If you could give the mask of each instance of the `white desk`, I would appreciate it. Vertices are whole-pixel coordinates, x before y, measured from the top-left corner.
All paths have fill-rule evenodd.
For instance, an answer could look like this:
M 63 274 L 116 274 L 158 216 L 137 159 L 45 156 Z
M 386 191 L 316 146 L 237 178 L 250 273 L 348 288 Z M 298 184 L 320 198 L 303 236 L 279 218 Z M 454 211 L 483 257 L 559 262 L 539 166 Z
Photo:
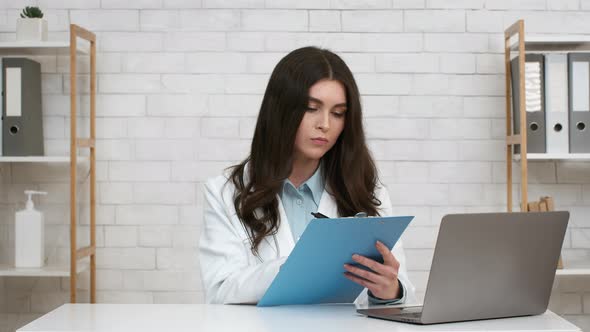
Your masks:
M 186 331 L 196 332 L 215 331 L 239 332 L 254 331 L 320 331 L 324 332 L 367 331 L 505 331 L 580 331 L 577 327 L 548 310 L 544 315 L 526 317 L 423 326 L 400 323 L 369 318 L 356 313 L 353 305 L 290 306 L 282 307 L 259 308 L 252 306 L 233 306 L 193 304 L 189 305 L 143 304 L 66 304 L 18 330 L 23 332 L 27 331 L 100 331 L 119 332 L 140 331 L 144 332 L 157 331 L 169 331 L 173 332 Z

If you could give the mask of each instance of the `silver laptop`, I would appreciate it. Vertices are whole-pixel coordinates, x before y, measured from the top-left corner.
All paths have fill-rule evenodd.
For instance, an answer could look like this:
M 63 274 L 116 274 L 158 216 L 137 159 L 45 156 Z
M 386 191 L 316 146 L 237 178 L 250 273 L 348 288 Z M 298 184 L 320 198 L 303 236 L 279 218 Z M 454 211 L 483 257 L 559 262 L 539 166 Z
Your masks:
M 397 308 L 380 307 L 356 310 L 360 313 L 375 318 L 420 324 L 428 324 L 542 314 L 546 311 L 565 234 L 570 212 L 562 211 L 551 212 L 460 214 L 446 215 L 441 222 L 423 305 L 419 307 Z

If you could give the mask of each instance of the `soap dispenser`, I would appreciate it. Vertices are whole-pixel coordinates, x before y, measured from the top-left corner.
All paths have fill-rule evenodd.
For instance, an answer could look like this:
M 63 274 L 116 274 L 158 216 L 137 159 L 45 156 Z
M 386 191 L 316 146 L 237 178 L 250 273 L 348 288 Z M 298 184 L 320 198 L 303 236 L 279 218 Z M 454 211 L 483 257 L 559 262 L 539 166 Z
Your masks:
M 25 209 L 17 212 L 15 218 L 15 266 L 23 268 L 39 268 L 44 266 L 44 217 L 42 213 L 34 208 L 34 204 L 32 199 L 32 195 L 45 195 L 48 193 L 38 191 L 26 190 L 25 193 L 28 197 Z

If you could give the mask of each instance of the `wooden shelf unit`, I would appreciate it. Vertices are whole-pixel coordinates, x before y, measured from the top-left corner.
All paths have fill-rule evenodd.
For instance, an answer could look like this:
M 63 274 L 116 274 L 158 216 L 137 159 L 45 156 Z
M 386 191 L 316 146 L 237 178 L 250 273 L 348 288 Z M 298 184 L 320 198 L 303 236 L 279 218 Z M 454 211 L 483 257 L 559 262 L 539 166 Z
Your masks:
M 542 34 L 525 35 L 524 20 L 519 20 L 505 30 L 504 36 L 505 40 L 506 106 L 506 140 L 507 200 L 507 212 L 512 212 L 513 208 L 512 183 L 512 161 L 520 162 L 521 185 L 520 210 L 524 212 L 531 211 L 528 196 L 528 160 L 571 161 L 590 161 L 590 154 L 584 153 L 527 153 L 527 140 L 525 98 L 520 98 L 518 108 L 520 120 L 519 134 L 513 134 L 512 109 L 511 52 L 518 52 L 519 60 L 519 95 L 525 96 L 525 88 L 524 72 L 525 64 L 525 52 L 530 51 L 547 53 L 558 52 L 590 52 L 590 36 L 584 35 L 562 35 Z M 580 267 L 576 265 L 569 268 L 561 268 L 556 271 L 556 276 L 590 276 L 590 268 L 585 266 Z M 513 145 L 520 145 L 521 154 L 513 154 Z
M 521 198 L 520 203 L 521 211 L 528 211 L 527 205 L 528 199 L 528 160 L 556 160 L 581 161 L 590 160 L 590 154 L 586 153 L 527 153 L 527 142 L 525 98 L 520 98 L 518 108 L 520 120 L 519 134 L 513 134 L 512 117 L 512 101 L 511 58 L 512 52 L 518 52 L 519 62 L 519 82 L 518 91 L 521 96 L 525 96 L 525 82 L 524 78 L 525 54 L 531 51 L 547 53 L 556 52 L 590 52 L 590 36 L 584 35 L 531 34 L 525 35 L 524 20 L 519 20 L 505 30 L 505 60 L 506 130 L 507 204 L 509 213 L 513 210 L 512 187 L 512 160 L 519 161 L 521 174 Z M 520 144 L 521 154 L 513 154 L 512 146 Z
M 5 55 L 54 55 L 69 54 L 70 62 L 70 156 L 32 156 L 22 157 L 0 156 L 0 162 L 17 163 L 58 163 L 69 164 L 70 170 L 70 267 L 48 265 L 39 269 L 23 269 L 5 265 L 0 265 L 0 276 L 57 277 L 70 277 L 70 302 L 75 303 L 78 273 L 90 269 L 90 303 L 96 303 L 96 158 L 95 144 L 96 92 L 96 38 L 95 34 L 75 24 L 70 24 L 70 41 L 18 42 L 0 42 L 0 54 Z M 82 248 L 77 247 L 76 236 L 77 220 L 76 213 L 77 165 L 82 162 L 89 162 L 90 212 L 90 245 Z M 88 54 L 90 61 L 90 137 L 79 138 L 77 134 L 77 54 Z M 90 43 L 88 51 L 84 46 L 78 46 L 78 37 Z M 77 153 L 82 149 L 90 149 L 88 156 L 81 156 Z

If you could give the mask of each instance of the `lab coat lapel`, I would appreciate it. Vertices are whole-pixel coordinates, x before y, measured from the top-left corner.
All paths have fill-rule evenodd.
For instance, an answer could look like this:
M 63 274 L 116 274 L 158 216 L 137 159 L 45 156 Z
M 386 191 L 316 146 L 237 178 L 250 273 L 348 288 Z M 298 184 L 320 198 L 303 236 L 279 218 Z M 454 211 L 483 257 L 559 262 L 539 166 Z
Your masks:
M 324 188 L 318 207 L 318 212 L 319 212 L 330 218 L 337 218 L 338 216 L 338 212 L 336 202 L 333 196 L 325 189 Z
M 280 221 L 278 230 L 276 235 L 277 237 L 278 250 L 281 256 L 288 256 L 293 249 L 295 244 L 293 238 L 286 212 L 284 209 L 282 201 L 279 195 L 277 195 L 278 204 L 279 212 L 279 219 Z

